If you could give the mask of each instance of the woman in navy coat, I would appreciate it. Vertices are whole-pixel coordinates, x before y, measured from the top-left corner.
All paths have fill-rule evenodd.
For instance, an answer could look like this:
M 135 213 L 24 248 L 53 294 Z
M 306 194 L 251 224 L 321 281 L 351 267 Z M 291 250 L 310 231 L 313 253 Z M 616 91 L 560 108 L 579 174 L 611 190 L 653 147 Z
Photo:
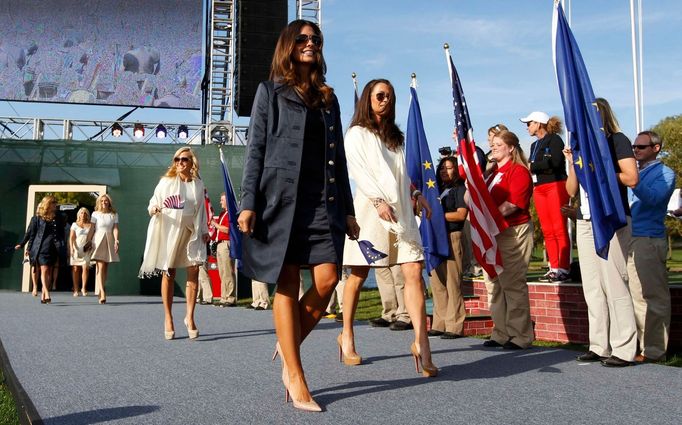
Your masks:
M 261 83 L 255 96 L 249 129 L 247 153 L 242 184 L 241 212 L 238 219 L 239 228 L 247 236 L 243 243 L 243 270 L 246 275 L 259 281 L 278 284 L 272 309 L 278 341 L 277 352 L 282 358 L 282 377 L 287 397 L 290 393 L 296 408 L 312 411 L 322 410 L 310 395 L 301 364 L 300 344 L 320 320 L 339 279 L 345 235 L 356 239 L 359 231 L 355 218 L 346 162 L 338 102 L 332 88 L 325 84 L 326 65 L 322 53 L 323 39 L 319 27 L 311 22 L 296 19 L 281 32 L 272 61 L 270 81 Z M 311 268 L 312 287 L 298 300 L 300 268 Z

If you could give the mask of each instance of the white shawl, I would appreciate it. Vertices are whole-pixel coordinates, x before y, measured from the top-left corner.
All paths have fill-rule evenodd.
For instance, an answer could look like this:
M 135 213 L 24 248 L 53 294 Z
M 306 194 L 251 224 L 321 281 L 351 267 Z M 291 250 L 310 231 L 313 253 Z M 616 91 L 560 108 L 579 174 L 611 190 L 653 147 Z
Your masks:
M 402 241 L 407 243 L 418 251 L 422 250 L 421 240 L 414 216 L 410 193 L 410 183 L 406 168 L 404 150 L 402 146 L 396 153 L 390 153 L 378 136 L 367 129 L 356 125 L 348 130 L 344 139 L 349 175 L 355 183 L 358 192 L 370 199 L 382 198 L 394 211 L 397 221 L 391 222 L 380 219 L 378 220 L 387 231 L 396 235 L 396 244 Z M 395 155 L 395 159 L 394 169 L 389 166 L 387 155 Z
M 180 199 L 184 202 L 187 198 L 185 186 L 179 177 L 162 177 L 154 190 L 154 194 L 149 202 L 148 211 L 151 217 L 147 233 L 143 262 L 139 272 L 139 278 L 157 276 L 163 272 L 168 273 L 168 265 L 180 235 L 183 210 L 179 209 L 163 208 L 159 214 L 152 215 L 152 211 L 155 206 L 163 206 L 164 200 L 173 195 L 180 195 Z M 203 234 L 208 234 L 206 211 L 204 205 L 204 184 L 198 177 L 188 184 L 193 184 L 196 209 L 193 220 L 193 229 L 187 249 L 188 259 L 192 265 L 197 265 L 206 261 L 206 246 L 202 238 Z

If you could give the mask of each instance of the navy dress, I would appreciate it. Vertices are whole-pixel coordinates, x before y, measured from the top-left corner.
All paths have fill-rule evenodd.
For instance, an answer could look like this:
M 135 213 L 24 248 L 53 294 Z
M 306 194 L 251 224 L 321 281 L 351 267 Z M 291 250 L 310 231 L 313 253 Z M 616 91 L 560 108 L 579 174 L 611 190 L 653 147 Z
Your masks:
M 298 181 L 296 206 L 291 231 L 290 237 L 284 262 L 289 264 L 308 265 L 327 263 L 336 263 L 337 257 L 333 243 L 325 200 L 325 125 L 321 110 L 308 108 L 306 114 L 306 120 L 300 172 Z

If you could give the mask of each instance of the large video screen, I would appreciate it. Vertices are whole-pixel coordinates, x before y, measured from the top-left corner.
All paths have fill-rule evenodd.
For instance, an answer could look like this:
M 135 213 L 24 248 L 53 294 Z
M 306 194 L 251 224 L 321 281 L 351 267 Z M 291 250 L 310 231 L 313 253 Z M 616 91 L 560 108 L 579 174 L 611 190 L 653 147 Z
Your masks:
M 170 108 L 200 109 L 201 104 L 201 83 L 203 68 L 203 25 L 202 0 L 0 0 L 0 100 L 163 107 Z

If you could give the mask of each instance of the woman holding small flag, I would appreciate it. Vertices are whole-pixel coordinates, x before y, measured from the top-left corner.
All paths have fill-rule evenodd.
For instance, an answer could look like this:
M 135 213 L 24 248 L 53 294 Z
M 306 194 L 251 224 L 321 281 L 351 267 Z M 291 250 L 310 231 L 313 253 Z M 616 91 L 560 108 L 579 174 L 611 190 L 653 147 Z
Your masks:
M 322 52 L 324 40 L 316 23 L 296 19 L 282 30 L 273 55 L 270 80 L 259 85 L 253 105 L 242 185 L 241 211 L 238 218 L 239 229 L 246 235 L 242 245 L 243 273 L 257 281 L 278 284 L 272 308 L 278 342 L 275 354 L 282 358 L 282 379 L 285 389 L 285 400 L 290 394 L 295 408 L 308 411 L 322 411 L 311 395 L 302 368 L 300 345 L 322 317 L 340 277 L 345 235 L 355 239 L 358 233 L 347 170 L 338 100 L 325 81 L 326 66 Z M 301 268 L 311 269 L 312 285 L 299 300 L 299 277 Z
M 432 362 L 426 326 L 424 291 L 422 276 L 422 263 L 424 259 L 421 236 L 414 215 L 412 199 L 422 196 L 418 191 L 410 192 L 410 181 L 406 167 L 404 135 L 395 123 L 395 93 L 390 81 L 383 79 L 376 79 L 367 83 L 358 102 L 350 127 L 346 134 L 346 154 L 348 158 L 349 172 L 357 187 L 355 206 L 360 225 L 362 242 L 370 241 L 375 247 L 370 250 L 354 241 L 347 240 L 344 255 L 344 265 L 352 268 L 344 290 L 344 325 L 342 334 L 338 338 L 340 357 L 346 365 L 358 365 L 363 361 L 355 350 L 353 322 L 360 291 L 371 267 L 383 267 L 400 264 L 405 280 L 404 299 L 415 333 L 415 339 L 411 346 L 417 370 L 421 364 L 424 376 L 431 377 L 438 375 L 438 370 Z
M 492 156 L 497 165 L 493 173 L 489 175 L 486 182 L 492 198 L 509 227 L 496 237 L 504 269 L 494 280 L 490 311 L 494 324 L 491 338 L 482 344 L 487 347 L 502 347 L 506 349 L 524 349 L 530 346 L 534 338 L 530 312 L 530 305 L 526 277 L 533 244 L 533 227 L 529 211 L 532 188 L 532 181 L 527 161 L 520 147 L 518 137 L 512 132 L 503 130 L 493 137 Z
M 184 322 L 190 339 L 196 339 L 199 333 L 194 321 L 194 312 L 198 288 L 199 266 L 206 261 L 206 245 L 209 235 L 205 204 L 204 185 L 199 175 L 199 163 L 192 149 L 188 147 L 182 147 L 176 151 L 173 160 L 157 185 L 149 202 L 148 211 L 151 217 L 148 228 L 143 262 L 138 275 L 142 278 L 162 274 L 161 293 L 165 313 L 164 338 L 171 341 L 175 335 L 172 313 L 174 282 L 177 268 L 187 268 L 186 301 L 187 310 Z

